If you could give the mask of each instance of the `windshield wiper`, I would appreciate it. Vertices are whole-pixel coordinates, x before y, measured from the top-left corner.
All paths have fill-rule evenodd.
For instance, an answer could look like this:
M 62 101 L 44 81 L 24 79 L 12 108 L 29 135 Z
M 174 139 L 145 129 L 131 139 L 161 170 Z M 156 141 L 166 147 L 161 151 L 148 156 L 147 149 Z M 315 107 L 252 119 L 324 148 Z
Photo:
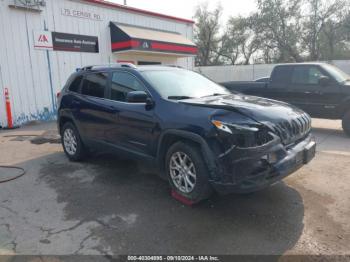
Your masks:
M 193 97 L 185 96 L 169 96 L 168 99 L 173 100 L 182 100 L 189 99 L 193 99 Z

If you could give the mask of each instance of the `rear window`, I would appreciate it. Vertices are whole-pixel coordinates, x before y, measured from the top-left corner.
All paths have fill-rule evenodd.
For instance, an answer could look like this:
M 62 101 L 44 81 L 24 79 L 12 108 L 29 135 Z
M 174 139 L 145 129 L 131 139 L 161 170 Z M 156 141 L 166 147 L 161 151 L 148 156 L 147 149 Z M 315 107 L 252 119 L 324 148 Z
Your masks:
M 273 72 L 272 78 L 272 82 L 278 84 L 285 84 L 290 82 L 292 67 L 290 66 L 276 66 Z
M 82 88 L 82 94 L 94 97 L 103 98 L 105 97 L 105 91 L 107 86 L 108 78 L 108 74 L 104 73 L 99 73 L 95 74 L 92 74 L 86 75 L 83 81 Z
M 82 76 L 79 76 L 75 78 L 69 87 L 69 91 L 74 92 L 79 92 L 80 85 L 83 78 Z

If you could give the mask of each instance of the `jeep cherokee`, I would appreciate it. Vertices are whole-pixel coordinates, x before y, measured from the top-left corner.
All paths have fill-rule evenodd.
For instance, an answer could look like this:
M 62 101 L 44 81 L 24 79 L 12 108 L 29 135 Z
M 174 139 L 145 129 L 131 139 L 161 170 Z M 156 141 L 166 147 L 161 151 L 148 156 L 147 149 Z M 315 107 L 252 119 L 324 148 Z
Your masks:
M 229 193 L 234 192 L 243 193 L 257 191 L 277 182 L 294 172 L 307 163 L 315 156 L 316 145 L 311 134 L 311 118 L 301 110 L 285 103 L 258 97 L 235 94 L 197 73 L 174 67 L 158 66 L 137 67 L 125 64 L 107 66 L 91 66 L 80 69 L 70 77 L 58 98 L 58 126 L 64 150 L 69 159 L 73 161 L 81 161 L 91 149 L 111 152 L 154 163 L 159 169 L 164 178 L 168 179 L 172 189 L 181 196 L 195 203 L 209 197 L 214 190 L 220 193 Z

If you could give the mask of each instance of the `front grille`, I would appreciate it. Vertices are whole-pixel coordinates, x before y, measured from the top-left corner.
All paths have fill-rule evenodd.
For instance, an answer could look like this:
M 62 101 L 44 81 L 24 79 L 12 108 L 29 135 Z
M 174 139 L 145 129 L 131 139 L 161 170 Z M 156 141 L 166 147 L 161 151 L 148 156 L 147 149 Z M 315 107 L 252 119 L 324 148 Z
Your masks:
M 277 124 L 274 128 L 275 133 L 280 137 L 283 144 L 285 145 L 289 145 L 297 141 L 306 136 L 310 132 L 311 128 L 311 119 L 307 114 L 303 114 L 295 118 L 290 121 L 284 121 Z

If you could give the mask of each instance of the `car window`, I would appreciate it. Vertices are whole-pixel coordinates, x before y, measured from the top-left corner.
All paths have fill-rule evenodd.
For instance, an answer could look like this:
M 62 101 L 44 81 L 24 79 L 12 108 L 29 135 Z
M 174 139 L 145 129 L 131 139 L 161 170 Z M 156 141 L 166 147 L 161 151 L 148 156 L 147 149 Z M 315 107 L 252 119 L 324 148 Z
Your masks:
M 100 98 L 104 98 L 105 94 L 105 90 L 107 85 L 108 79 L 108 74 L 104 73 L 94 73 L 96 74 L 92 74 L 86 75 L 86 76 L 83 81 L 82 88 L 82 94 L 86 95 Z
M 335 78 L 339 83 L 344 83 L 342 82 L 350 81 L 350 75 L 349 75 L 338 68 L 332 65 L 328 64 L 323 64 L 322 67 L 323 67 L 327 70 L 329 74 Z
M 273 71 L 272 79 L 272 83 L 277 84 L 285 84 L 290 83 L 290 79 L 291 71 L 292 70 L 291 66 L 277 66 Z
M 314 84 L 314 85 L 319 83 L 319 79 L 323 76 L 322 72 L 316 67 L 295 67 L 293 72 L 292 79 L 292 83 L 297 84 Z
M 83 78 L 83 76 L 79 76 L 75 78 L 69 87 L 69 91 L 74 92 L 79 92 L 80 85 Z
M 141 72 L 143 76 L 162 97 L 166 99 L 179 100 L 193 98 L 199 98 L 207 96 L 232 94 L 231 92 L 225 88 L 217 84 L 205 77 L 197 73 L 190 71 L 179 69 L 172 70 L 154 70 Z
M 137 78 L 130 74 L 125 72 L 114 72 L 112 76 L 111 91 L 111 99 L 117 101 L 126 102 L 126 98 L 128 93 L 134 91 L 146 91 L 143 85 Z

